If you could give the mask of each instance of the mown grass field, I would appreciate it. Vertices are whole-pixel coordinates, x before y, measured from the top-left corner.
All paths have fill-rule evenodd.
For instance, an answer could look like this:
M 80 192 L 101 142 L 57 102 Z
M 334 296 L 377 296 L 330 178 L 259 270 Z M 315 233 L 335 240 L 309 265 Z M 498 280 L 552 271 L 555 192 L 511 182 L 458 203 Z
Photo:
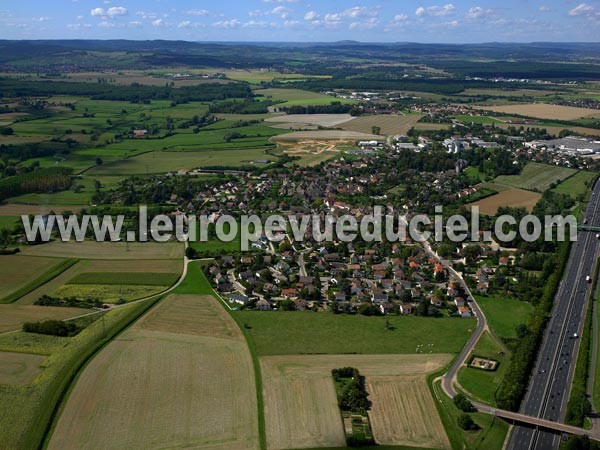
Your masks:
M 481 337 L 471 354 L 481 357 L 488 358 L 498 361 L 499 365 L 495 371 L 486 371 L 471 367 L 465 367 L 461 368 L 458 374 L 458 381 L 461 387 L 465 389 L 469 397 L 475 396 L 477 399 L 491 405 L 496 405 L 495 393 L 505 374 L 511 358 L 510 352 L 493 339 L 487 331 Z
M 519 324 L 526 324 L 533 310 L 533 306 L 529 303 L 512 298 L 499 297 L 493 296 L 488 297 L 476 296 L 477 303 L 479 304 L 487 318 L 491 329 L 498 337 L 510 339 L 517 337 L 516 329 Z
M 383 136 L 356 132 L 357 131 L 334 130 L 316 130 L 312 131 L 297 131 L 273 137 L 272 140 L 276 142 L 283 141 L 303 141 L 307 140 L 322 141 L 333 141 L 337 140 L 341 141 L 354 140 L 381 140 Z
M 124 301 L 132 301 L 158 294 L 166 289 L 168 285 L 161 286 L 157 285 L 152 285 L 104 284 L 67 284 L 62 286 L 51 292 L 51 296 L 59 298 L 75 298 L 79 300 L 93 301 L 97 300 L 103 303 L 116 303 Z
M 541 192 L 549 189 L 551 184 L 557 184 L 561 181 L 573 176 L 577 171 L 573 169 L 536 163 L 528 163 L 519 175 L 506 175 L 498 176 L 495 180 L 496 183 L 503 184 L 512 187 Z
M 279 312 L 234 311 L 234 315 L 240 323 L 247 325 L 246 334 L 252 341 L 258 355 L 331 354 L 355 353 L 362 354 L 407 354 L 416 353 L 417 345 L 423 345 L 423 353 L 457 353 L 463 346 L 475 327 L 475 319 L 430 318 L 407 316 L 368 317 L 359 315 L 337 315 L 325 313 L 303 312 Z M 386 319 L 390 322 L 395 330 L 385 330 Z
M 263 96 L 268 99 L 282 103 L 276 105 L 282 107 L 297 105 L 316 105 L 329 104 L 333 102 L 348 103 L 354 103 L 353 101 L 341 98 L 334 97 L 314 92 L 297 89 L 270 88 L 268 89 L 262 89 L 254 91 L 256 95 Z
M 575 198 L 589 194 L 591 190 L 591 185 L 597 176 L 597 173 L 585 171 L 580 171 L 566 179 L 553 189 L 553 191 L 569 195 Z
M 388 135 L 407 134 L 410 129 L 415 126 L 422 116 L 421 114 L 408 114 L 404 115 L 381 115 L 363 116 L 357 117 L 350 121 L 339 125 L 343 129 L 362 133 L 371 134 L 373 127 L 380 127 L 380 135 Z
M 177 294 L 167 297 L 124 334 L 104 349 L 83 372 L 73 389 L 58 421 L 48 445 L 49 449 L 76 449 L 102 442 L 104 447 L 121 448 L 173 447 L 178 446 L 211 449 L 215 448 L 240 450 L 259 448 L 257 406 L 252 360 L 240 330 L 231 318 L 211 295 L 201 295 L 205 289 L 196 283 L 198 277 L 196 265 L 186 281 L 177 290 Z M 139 382 L 131 385 L 132 377 L 138 378 Z
M 344 434 L 331 373 L 332 369 L 342 367 L 357 367 L 366 379 L 367 387 L 373 406 L 369 414 L 375 439 L 382 444 L 401 445 L 414 445 L 436 448 L 450 448 L 440 418 L 432 412 L 435 406 L 426 382 L 426 374 L 440 369 L 451 360 L 451 355 L 438 354 L 431 355 L 326 355 L 269 356 L 260 358 L 263 379 L 267 438 L 267 448 L 278 449 L 317 447 L 338 447 L 344 445 Z

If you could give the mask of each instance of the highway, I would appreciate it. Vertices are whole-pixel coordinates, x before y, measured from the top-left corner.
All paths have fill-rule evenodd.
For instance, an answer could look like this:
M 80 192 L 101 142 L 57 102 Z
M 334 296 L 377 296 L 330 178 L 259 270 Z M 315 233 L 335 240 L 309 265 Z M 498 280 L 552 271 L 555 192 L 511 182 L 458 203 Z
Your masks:
M 586 276 L 591 276 L 600 251 L 600 242 L 593 231 L 579 230 L 577 242 L 573 243 L 563 278 L 556 296 L 551 318 L 548 323 L 535 366 L 528 385 L 528 389 L 520 408 L 519 413 L 556 422 L 563 422 L 577 357 L 588 301 L 591 292 L 592 284 L 586 281 Z M 561 434 L 532 426 L 516 425 L 513 430 L 507 448 L 509 450 L 541 450 L 558 449 Z M 598 203 L 600 199 L 600 183 L 596 183 L 584 216 L 589 226 L 594 227 L 600 226 L 600 211 Z

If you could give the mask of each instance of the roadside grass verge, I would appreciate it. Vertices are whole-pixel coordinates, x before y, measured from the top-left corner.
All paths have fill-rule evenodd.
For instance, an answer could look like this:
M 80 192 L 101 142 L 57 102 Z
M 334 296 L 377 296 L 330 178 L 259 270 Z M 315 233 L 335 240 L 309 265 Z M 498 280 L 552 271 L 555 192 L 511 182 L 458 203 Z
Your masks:
M 458 418 L 463 412 L 456 407 L 452 399 L 446 396 L 441 387 L 441 381 L 434 381 L 430 385 L 437 409 L 453 449 L 488 450 L 502 450 L 508 431 L 508 424 L 501 419 L 494 416 L 478 412 L 470 413 L 475 423 L 479 426 L 479 430 L 465 431 L 458 426 Z M 429 380 L 433 380 L 436 375 L 432 375 Z
M 501 347 L 492 338 L 487 331 L 481 337 L 477 343 L 471 354 L 492 359 L 499 363 L 495 371 L 487 371 L 471 367 L 462 367 L 458 373 L 458 381 L 461 387 L 466 391 L 468 397 L 474 396 L 480 401 L 495 406 L 495 393 L 502 380 L 511 356 L 505 349 Z
M 24 286 L 1 299 L 0 300 L 0 304 L 6 304 L 13 303 L 20 298 L 28 294 L 67 270 L 80 260 L 72 258 L 64 260 L 52 267 L 47 271 L 35 279 L 31 281 Z

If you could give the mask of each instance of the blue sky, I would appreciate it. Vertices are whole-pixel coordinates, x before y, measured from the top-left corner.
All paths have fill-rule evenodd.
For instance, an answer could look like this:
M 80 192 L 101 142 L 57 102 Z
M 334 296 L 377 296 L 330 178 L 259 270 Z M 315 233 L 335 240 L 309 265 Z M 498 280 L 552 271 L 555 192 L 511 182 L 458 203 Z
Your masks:
M 600 41 L 600 0 L 517 0 L 490 1 L 476 0 L 427 1 L 417 0 L 330 0 L 318 2 L 314 0 L 229 0 L 219 1 L 151 0 L 28 0 L 8 1 L 0 2 L 0 37 L 7 39 L 83 38 L 92 39 L 177 39 L 199 41 L 281 41 L 290 42 L 354 40 L 369 42 L 437 42 L 460 43 L 469 42 Z

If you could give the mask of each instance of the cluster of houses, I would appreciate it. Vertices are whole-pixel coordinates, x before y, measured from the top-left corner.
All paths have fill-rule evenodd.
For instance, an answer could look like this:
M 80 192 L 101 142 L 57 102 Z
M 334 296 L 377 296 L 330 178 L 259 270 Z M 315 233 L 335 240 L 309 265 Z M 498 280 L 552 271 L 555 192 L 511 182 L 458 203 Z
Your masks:
M 328 310 L 340 313 L 359 313 L 365 305 L 374 307 L 377 314 L 411 314 L 430 315 L 447 314 L 470 318 L 473 312 L 469 306 L 468 295 L 459 282 L 450 277 L 445 267 L 435 258 L 427 255 L 424 250 L 408 240 L 390 247 L 356 248 L 352 243 L 308 248 L 295 251 L 291 245 L 285 245 L 283 251 L 277 250 L 271 254 L 265 253 L 244 255 L 240 257 L 227 256 L 219 257 L 209 271 L 209 276 L 218 292 L 237 307 L 264 310 L 290 309 L 323 311 Z

